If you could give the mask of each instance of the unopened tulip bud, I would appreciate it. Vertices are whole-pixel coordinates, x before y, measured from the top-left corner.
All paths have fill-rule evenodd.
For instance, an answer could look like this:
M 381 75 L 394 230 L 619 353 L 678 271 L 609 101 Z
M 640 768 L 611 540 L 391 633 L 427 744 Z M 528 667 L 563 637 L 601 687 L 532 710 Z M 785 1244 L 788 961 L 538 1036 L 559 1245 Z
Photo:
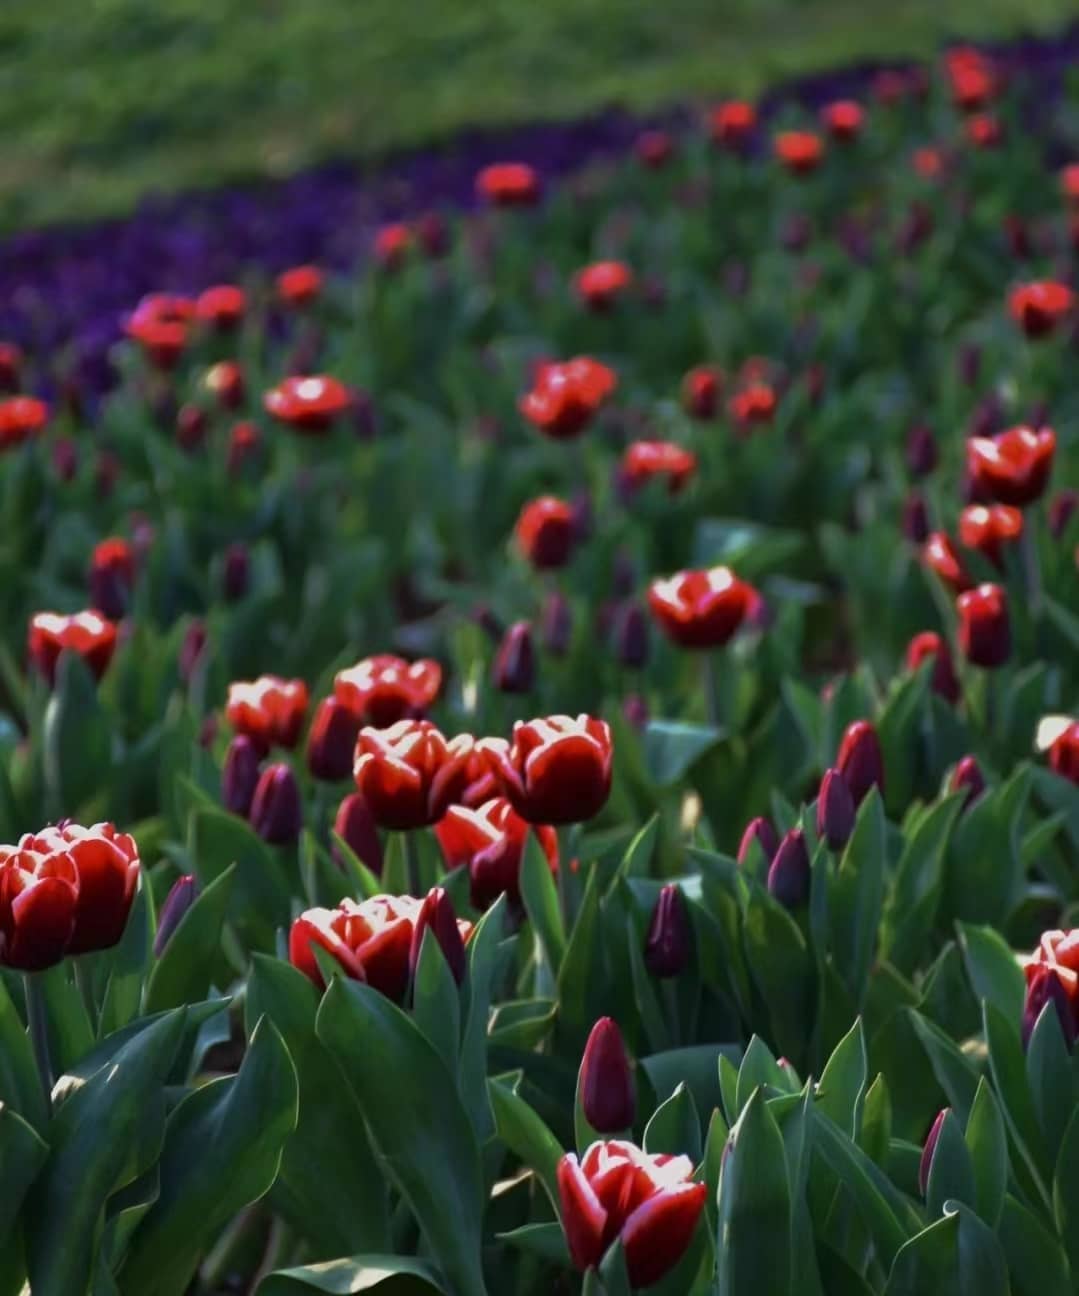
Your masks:
M 871 787 L 877 786 L 883 795 L 884 785 L 884 766 L 883 755 L 878 735 L 873 725 L 866 720 L 859 720 L 851 723 L 844 732 L 835 764 L 845 777 L 856 807 L 859 806 Z
M 919 1190 L 923 1198 L 926 1196 L 933 1157 L 937 1144 L 942 1126 L 951 1111 L 949 1106 L 940 1111 L 935 1119 L 923 1146 L 918 1175 Z
M 681 974 L 689 962 L 691 939 L 690 922 L 685 900 L 679 887 L 674 884 L 666 884 L 662 888 L 652 915 L 645 944 L 644 957 L 645 966 L 652 975 L 658 978 L 673 978 Z
M 541 631 L 543 644 L 547 651 L 555 656 L 564 656 L 569 649 L 572 638 L 573 621 L 570 603 L 562 593 L 556 590 L 548 595 L 544 602 L 541 618 Z
M 274 845 L 291 844 L 298 840 L 302 826 L 302 808 L 298 783 L 290 766 L 282 763 L 268 765 L 260 775 L 252 800 L 249 818 L 252 826 L 263 840 Z
M 960 594 L 957 601 L 959 620 L 959 644 L 964 655 L 969 662 L 984 669 L 994 669 L 1003 665 L 1011 655 L 1011 633 L 1007 597 L 1003 587 L 987 583 Z
M 357 792 L 345 796 L 337 811 L 334 823 L 334 831 L 348 846 L 356 857 L 374 874 L 381 876 L 383 865 L 383 851 L 376 824 L 363 796 Z
M 222 590 L 227 602 L 236 602 L 243 598 L 247 592 L 249 583 L 249 558 L 246 546 L 239 542 L 229 546 L 225 554 L 222 573 Z
M 509 627 L 502 640 L 493 663 L 492 676 L 495 687 L 501 692 L 513 694 L 526 694 L 534 688 L 536 671 L 531 624 L 527 621 L 518 621 Z
M 805 903 L 809 896 L 810 880 L 810 861 L 803 831 L 799 826 L 789 830 L 781 841 L 770 866 L 767 877 L 767 889 L 772 896 L 787 909 L 793 910 Z
M 769 863 L 773 860 L 779 845 L 779 839 L 773 826 L 767 818 L 760 816 L 750 821 L 743 833 L 737 855 L 737 860 L 740 865 L 745 863 L 754 842 L 759 845 Z
M 153 947 L 155 957 L 160 958 L 164 951 L 168 942 L 188 910 L 200 894 L 200 887 L 194 875 L 184 875 L 173 884 L 160 910 Z
M 321 701 L 313 719 L 307 745 L 307 761 L 310 772 L 317 779 L 332 782 L 349 778 L 352 772 L 356 742 L 361 724 L 351 710 L 332 696 Z
M 955 793 L 965 789 L 967 793 L 964 803 L 964 809 L 968 808 L 985 789 L 986 785 L 984 777 L 976 758 L 972 755 L 967 755 L 958 762 L 949 780 L 949 791 Z
M 938 461 L 938 452 L 935 438 L 931 429 L 922 423 L 912 427 L 907 437 L 906 453 L 907 465 L 912 476 L 917 479 L 927 476 L 934 470 Z
M 649 621 L 641 607 L 636 601 L 623 606 L 617 615 L 615 625 L 615 641 L 617 658 L 621 666 L 631 669 L 641 669 L 646 665 L 649 655 Z
M 600 1134 L 612 1134 L 628 1130 L 633 1126 L 636 1106 L 633 1076 L 620 1030 L 613 1019 L 605 1017 L 598 1020 L 590 1033 L 583 1053 L 578 1082 L 584 1116 L 592 1128 Z
M 901 524 L 903 535 L 912 543 L 922 545 L 929 536 L 929 523 L 927 507 L 924 497 L 918 491 L 912 491 L 904 501 Z
M 832 851 L 840 851 L 845 847 L 853 831 L 855 819 L 855 807 L 848 783 L 841 771 L 835 768 L 827 770 L 821 782 L 816 809 L 816 823 L 818 836 L 825 840 Z
M 410 973 L 414 977 L 419 960 L 424 933 L 430 927 L 457 983 L 462 983 L 466 968 L 466 958 L 465 949 L 452 900 L 444 888 L 435 886 L 428 894 L 424 900 L 414 925 L 410 955 Z
M 235 814 L 246 817 L 249 812 L 259 778 L 260 750 L 250 737 L 240 733 L 231 740 L 225 756 L 222 779 L 222 802 L 228 810 Z
M 189 683 L 207 643 L 207 632 L 204 622 L 196 620 L 189 625 L 182 642 L 179 653 L 178 666 L 180 677 L 185 684 Z
M 200 447 L 205 439 L 208 423 L 205 411 L 195 405 L 183 405 L 176 416 L 176 442 L 186 453 L 192 453 Z

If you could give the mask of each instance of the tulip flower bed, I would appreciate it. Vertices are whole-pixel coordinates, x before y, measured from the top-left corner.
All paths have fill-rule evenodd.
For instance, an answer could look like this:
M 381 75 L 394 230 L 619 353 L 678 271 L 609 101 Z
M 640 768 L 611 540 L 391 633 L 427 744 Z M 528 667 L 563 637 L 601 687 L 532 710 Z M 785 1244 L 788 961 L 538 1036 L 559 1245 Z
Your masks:
M 960 48 L 936 67 L 881 74 L 860 95 L 762 121 L 750 103 L 723 102 L 692 130 L 642 132 L 629 155 L 556 183 L 519 161 L 483 168 L 470 215 L 424 212 L 380 230 L 362 274 L 296 264 L 273 279 L 238 263 L 233 282 L 133 301 L 99 399 L 67 379 L 48 402 L 28 393 L 70 370 L 49 347 L 0 349 L 0 576 L 0 1066 L 0 1296 L 182 1296 L 186 1293 L 587 1296 L 1064 1296 L 1079 1289 L 1079 880 L 1079 400 L 1069 379 L 1079 333 L 1079 96 Z

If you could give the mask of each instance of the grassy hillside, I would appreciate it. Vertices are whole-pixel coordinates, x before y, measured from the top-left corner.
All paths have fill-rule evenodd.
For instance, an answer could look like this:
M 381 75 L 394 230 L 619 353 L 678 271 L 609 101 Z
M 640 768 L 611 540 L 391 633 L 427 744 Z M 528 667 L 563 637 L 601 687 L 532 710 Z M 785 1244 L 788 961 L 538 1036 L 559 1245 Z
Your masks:
M 1075 0 L 898 0 L 868 17 L 866 0 L 493 0 L 86 0 L 6 0 L 0 8 L 0 118 L 5 155 L 0 174 L 0 225 L 123 211 L 145 190 L 203 186 L 254 174 L 284 174 L 322 157 L 367 157 L 437 139 L 466 125 L 569 116 L 615 101 L 641 107 L 692 96 L 757 90 L 777 76 L 854 58 L 929 52 L 948 35 L 993 36 L 1050 28 L 1076 15 Z

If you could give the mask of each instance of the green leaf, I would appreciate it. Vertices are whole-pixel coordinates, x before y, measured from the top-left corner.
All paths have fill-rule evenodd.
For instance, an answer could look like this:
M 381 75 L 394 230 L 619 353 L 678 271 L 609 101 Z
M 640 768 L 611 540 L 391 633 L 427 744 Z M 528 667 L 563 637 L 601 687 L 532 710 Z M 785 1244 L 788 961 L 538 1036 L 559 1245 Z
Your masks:
M 655 1111 L 647 1124 L 644 1135 L 644 1149 L 650 1153 L 668 1153 L 676 1155 L 688 1155 L 696 1165 L 701 1156 L 701 1136 L 700 1121 L 692 1095 L 684 1084 L 679 1084 L 672 1095 Z
M 498 1240 L 513 1248 L 552 1264 L 569 1269 L 572 1264 L 563 1229 L 559 1223 L 539 1223 L 525 1225 L 511 1231 L 497 1234 Z
M 984 1001 L 985 1038 L 988 1046 L 990 1067 L 1010 1137 L 1018 1155 L 1019 1164 L 1012 1158 L 1013 1170 L 1025 1169 L 1029 1184 L 1048 1207 L 1049 1198 L 1045 1183 L 1049 1173 L 1048 1162 L 1026 1076 L 1025 1061 L 1018 1031 L 1012 1021 L 1006 1019 L 992 1003 Z
M 25 1195 L 47 1159 L 49 1148 L 32 1126 L 10 1106 L 0 1102 L 0 1164 L 3 1168 L 3 1192 L 0 1196 L 0 1251 L 11 1245 L 10 1236 Z
M 246 1026 L 250 1034 L 262 1017 L 268 1018 L 282 1035 L 296 1070 L 299 1096 L 298 1124 L 285 1142 L 278 1178 L 273 1190 L 276 1202 L 291 1224 L 312 1245 L 316 1259 L 362 1250 L 376 1252 L 388 1249 L 390 1241 L 386 1186 L 363 1122 L 363 1114 L 348 1086 L 343 1083 L 337 1064 L 316 1036 L 315 1021 L 320 995 L 309 979 L 288 963 L 258 953 L 253 957 L 245 1001 Z
M 727 1053 L 721 1053 L 719 1059 L 719 1079 L 724 1111 L 728 1125 L 736 1120 L 740 1114 L 741 1108 L 738 1102 L 738 1085 L 740 1069 L 735 1067 Z
M 560 1196 L 557 1183 L 557 1165 L 563 1154 L 563 1148 L 542 1119 L 526 1101 L 517 1095 L 514 1087 L 503 1078 L 490 1079 L 488 1086 L 498 1137 L 519 1160 L 536 1174 L 555 1210 L 560 1210 Z
M 1068 1261 L 1058 1242 L 1033 1213 L 1009 1194 L 1005 1201 L 998 1232 L 1014 1287 L 1015 1296 L 1073 1296 L 1073 1289 L 1069 1275 Z
M 258 1286 L 257 1296 L 307 1296 L 312 1292 L 326 1293 L 330 1296 L 360 1296 L 366 1292 L 374 1296 L 429 1296 L 433 1293 L 448 1296 L 439 1276 L 431 1266 L 421 1260 L 395 1256 L 381 1256 L 372 1254 L 332 1260 L 322 1263 L 276 1271 L 265 1278 Z
M 71 977 L 70 964 L 62 963 L 44 971 L 33 974 L 42 990 L 47 1007 L 50 1054 L 55 1075 L 69 1070 L 91 1051 L 94 1045 L 94 1032 L 83 1000 Z
M 2 980 L 0 980 L 0 1102 L 24 1118 L 39 1132 L 45 1132 L 48 1116 L 41 1080 L 38 1074 L 29 1037 Z
M 927 1055 L 935 1077 L 946 1095 L 949 1103 L 961 1120 L 966 1120 L 975 1096 L 979 1080 L 978 1071 L 947 1035 L 935 1024 L 914 1009 L 907 1009 L 906 1014 Z
M 467 947 L 469 972 L 466 987 L 468 1004 L 461 1049 L 460 1072 L 460 1089 L 463 1101 L 470 1114 L 477 1139 L 483 1144 L 494 1132 L 494 1123 L 486 1084 L 487 1068 L 488 1024 L 492 994 L 492 982 L 496 968 L 500 937 L 505 925 L 506 898 L 502 895 L 477 923 Z
M 832 953 L 841 976 L 857 1002 L 861 1003 L 868 984 L 883 904 L 886 855 L 885 821 L 883 806 L 878 791 L 874 786 L 859 807 L 854 830 L 841 859 L 829 892 L 829 913 Z
M 570 936 L 557 979 L 560 1018 L 568 1028 L 584 1032 L 597 1017 L 593 1002 L 597 984 L 602 984 L 601 948 L 598 940 L 600 908 L 597 864 L 593 864 L 589 871 L 584 897 Z
M 151 901 L 147 876 L 140 872 L 136 891 L 128 921 L 120 943 L 111 952 L 109 960 L 109 974 L 98 1025 L 98 1035 L 102 1038 L 127 1025 L 138 1013 L 151 949 Z
M 862 1123 L 858 1138 L 858 1145 L 875 1164 L 882 1168 L 886 1166 L 892 1130 L 892 1108 L 890 1094 L 885 1076 L 881 1072 L 876 1077 L 866 1092 L 862 1116 Z
M 729 1130 L 721 1112 L 717 1109 L 712 1112 L 707 1131 L 703 1161 L 695 1177 L 704 1181 L 708 1186 L 708 1195 L 706 1199 L 706 1208 L 709 1229 L 714 1238 L 718 1225 L 718 1192 L 724 1153 L 729 1134 Z
M 710 1044 L 699 1044 L 649 1055 L 639 1059 L 639 1069 L 644 1072 L 658 1103 L 662 1102 L 673 1093 L 679 1083 L 685 1083 L 694 1100 L 698 1112 L 708 1112 L 721 1102 L 718 1062 L 721 1053 L 738 1056 L 734 1046 Z
M 898 863 L 891 893 L 884 915 L 881 931 L 882 955 L 902 971 L 911 972 L 919 963 L 935 921 L 943 887 L 943 863 L 949 838 L 963 804 L 965 794 L 957 793 L 941 801 L 926 814 L 908 840 Z
M 740 1115 L 753 1093 L 760 1087 L 769 1086 L 774 1089 L 783 1090 L 785 1086 L 778 1064 L 768 1047 L 758 1036 L 754 1035 L 746 1049 L 738 1072 L 736 1102 L 736 1109 L 731 1113 L 732 1119 Z
M 980 1000 L 988 1000 L 1009 1020 L 1020 1020 L 1025 994 L 1025 982 L 1023 973 L 1014 954 L 999 933 L 992 928 L 959 923 L 958 928 L 960 946 L 975 995 Z
M 151 1013 L 202 999 L 210 987 L 220 948 L 221 934 L 237 869 L 233 864 L 204 889 L 182 918 L 153 967 L 146 987 L 144 1011 Z
M 160 1162 L 161 1192 L 134 1235 L 119 1281 L 123 1296 L 183 1296 L 208 1240 L 236 1213 L 268 1191 L 277 1176 L 282 1149 L 297 1120 L 297 1074 L 282 1038 L 271 1022 L 264 1019 L 256 1027 L 238 1074 L 211 1081 L 188 1095 L 169 1115 Z
M 457 985 L 434 932 L 428 929 L 424 934 L 414 980 L 412 1019 L 415 1024 L 440 1055 L 450 1076 L 456 1078 L 460 1036 L 460 1004 Z
M 456 1296 L 485 1296 L 481 1262 L 481 1225 L 484 1198 L 479 1150 L 469 1118 L 443 1061 L 413 1022 L 383 995 L 367 986 L 335 978 L 325 993 L 316 1021 L 317 1036 L 333 1053 L 363 1112 L 374 1144 L 389 1175 L 415 1215 L 437 1261 Z
M 1055 1006 L 1050 1003 L 1045 1005 L 1032 1032 L 1026 1055 L 1027 1076 L 1034 1108 L 1047 1149 L 1061 1147 L 1075 1101 L 1072 1063 Z
M 724 730 L 714 727 L 674 721 L 654 720 L 648 723 L 644 735 L 644 759 L 649 776 L 658 788 L 672 787 L 682 779 L 693 764 L 726 736 Z
M 815 988 L 813 963 L 803 935 L 794 919 L 763 890 L 757 890 L 751 897 L 746 909 L 743 933 L 747 960 L 754 979 L 769 1010 L 776 1045 L 797 1064 L 803 1053 L 812 1025 L 812 1006 Z
M 975 1207 L 982 1219 L 993 1229 L 997 1226 L 1004 1204 L 1008 1175 L 1008 1159 L 1007 1138 L 1003 1120 L 994 1093 L 983 1076 L 979 1081 L 978 1087 L 966 1126 L 965 1139 L 971 1159 L 975 1182 Z
M 1053 1205 L 1058 1234 L 1063 1242 L 1073 1273 L 1079 1273 L 1079 1109 L 1073 1108 L 1061 1141 L 1053 1183 Z M 1050 1003 L 1045 1011 L 1054 1011 Z
M 84 1290 L 92 1265 L 107 1197 L 142 1172 L 141 1158 L 146 1149 L 159 1146 L 165 1118 L 164 1084 L 183 1032 L 184 1013 L 181 1009 L 162 1018 L 127 1042 L 111 1061 L 76 1090 L 58 1108 L 48 1129 L 49 1156 L 30 1192 L 25 1213 L 27 1270 L 34 1296 L 71 1296 Z
M 43 740 L 43 764 L 50 816 L 73 813 L 100 789 L 112 765 L 112 738 L 108 718 L 98 697 L 97 684 L 88 666 L 75 652 L 63 651 L 58 661 L 55 686 L 45 710 Z
M 292 915 L 291 889 L 278 859 L 243 819 L 216 808 L 200 808 L 190 816 L 188 850 L 193 867 L 203 887 L 207 888 L 233 864 L 237 866 L 237 877 L 231 893 L 228 919 L 248 948 L 272 952 L 277 929 L 288 925 Z
M 820 1080 L 816 1097 L 816 1106 L 851 1137 L 856 1136 L 860 1124 L 862 1099 L 867 1081 L 867 1057 L 862 1023 L 860 1017 L 837 1046 L 825 1067 Z
M 535 834 L 528 833 L 521 866 L 520 883 L 521 896 L 539 949 L 553 978 L 557 978 L 566 950 L 566 935 L 556 887 L 547 858 Z M 569 867 L 566 861 L 562 867 Z
M 783 1137 L 767 1105 L 763 1091 L 759 1089 L 751 1097 L 731 1134 L 730 1152 L 722 1168 L 719 1191 L 719 1214 L 716 1246 L 718 1296 L 741 1296 L 748 1292 L 758 1296 L 789 1296 L 792 1290 L 791 1223 L 791 1199 Z
M 632 839 L 620 863 L 617 876 L 622 877 L 645 877 L 650 875 L 650 866 L 659 835 L 660 820 L 658 814 L 653 814 Z
M 973 1167 L 955 1112 L 949 1111 L 940 1125 L 929 1174 L 926 1196 L 927 1210 L 931 1219 L 944 1213 L 945 1203 L 954 1198 L 972 1206 L 975 1199 L 975 1188 Z

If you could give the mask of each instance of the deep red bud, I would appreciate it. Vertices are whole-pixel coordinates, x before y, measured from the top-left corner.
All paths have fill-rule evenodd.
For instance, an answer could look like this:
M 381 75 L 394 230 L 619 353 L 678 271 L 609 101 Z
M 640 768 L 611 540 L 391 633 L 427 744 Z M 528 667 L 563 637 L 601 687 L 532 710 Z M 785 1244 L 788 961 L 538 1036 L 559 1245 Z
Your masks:
M 181 644 L 178 661 L 178 667 L 181 680 L 186 684 L 189 682 L 207 642 L 207 633 L 205 625 L 201 620 L 196 620 L 189 625 Z
M 562 656 L 568 651 L 572 637 L 572 610 L 569 602 L 561 592 L 555 590 L 548 595 L 544 602 L 541 619 L 541 629 L 543 644 L 547 651 L 556 656 Z
M 249 560 L 247 548 L 243 543 L 238 542 L 229 546 L 225 553 L 222 576 L 222 589 L 226 601 L 235 602 L 243 598 L 247 592 L 249 583 Z
M 924 424 L 919 424 L 912 427 L 908 435 L 906 450 L 907 465 L 911 474 L 915 479 L 924 477 L 931 473 L 937 465 L 938 459 L 937 445 L 932 430 Z
M 430 926 L 457 984 L 462 982 L 466 968 L 466 958 L 465 949 L 452 900 L 444 888 L 435 886 L 428 894 L 424 900 L 414 926 L 410 954 L 410 975 L 414 977 L 419 960 L 424 933 Z
M 222 801 L 226 808 L 233 813 L 244 817 L 248 815 L 259 778 L 260 750 L 248 735 L 240 734 L 231 739 L 225 757 L 222 779 Z
M 615 638 L 617 658 L 622 666 L 631 669 L 641 669 L 646 665 L 649 655 L 649 621 L 640 605 L 634 601 L 625 605 L 617 612 L 615 627 Z
M 922 545 L 928 537 L 930 531 L 927 507 L 924 497 L 918 491 L 912 491 L 904 501 L 901 526 L 904 536 L 912 543 Z
M 160 910 L 153 947 L 155 957 L 160 958 L 170 938 L 191 906 L 199 896 L 201 889 L 194 875 L 184 875 L 173 884 Z
M 924 1144 L 919 1166 L 919 1190 L 924 1199 L 927 1192 L 928 1184 L 932 1161 L 942 1125 L 951 1111 L 951 1107 L 945 1107 L 940 1111 L 935 1119 Z
M 789 830 L 781 841 L 770 866 L 767 877 L 767 890 L 783 906 L 792 910 L 801 906 L 808 899 L 810 882 L 810 862 L 803 831 L 799 826 Z
M 871 787 L 875 785 L 884 793 L 884 768 L 883 755 L 878 735 L 872 724 L 864 719 L 850 723 L 844 733 L 837 756 L 836 765 L 845 777 L 855 804 L 859 806 Z
M 679 887 L 672 883 L 663 886 L 652 914 L 645 945 L 644 956 L 645 967 L 656 978 L 673 978 L 681 974 L 688 964 L 691 944 L 691 928 L 685 900 Z
M 954 769 L 949 782 L 949 790 L 954 793 L 966 788 L 967 794 L 964 804 L 964 810 L 970 807 L 973 802 L 985 789 L 985 780 L 976 758 L 972 755 L 967 755 L 961 759 Z
M 206 414 L 201 408 L 191 405 L 183 405 L 176 416 L 176 442 L 185 452 L 192 453 L 201 446 L 205 438 L 208 422 Z
M 263 771 L 256 786 L 250 810 L 250 822 L 259 836 L 270 844 L 281 845 L 294 843 L 299 837 L 302 826 L 302 808 L 298 783 L 290 766 L 284 763 L 270 764 Z
M 512 694 L 526 694 L 534 688 L 536 672 L 531 623 L 527 621 L 518 621 L 511 625 L 504 635 L 493 663 L 492 674 L 493 683 L 499 691 Z
M 350 709 L 332 696 L 322 700 L 315 713 L 308 739 L 307 762 L 311 774 L 317 779 L 332 782 L 340 781 L 352 776 L 355 748 L 361 722 Z
M 831 850 L 840 851 L 845 847 L 853 831 L 855 820 L 855 806 L 847 780 L 840 770 L 834 768 L 827 770 L 821 782 L 816 809 L 816 825 L 818 835 L 826 841 Z
M 334 823 L 334 830 L 344 841 L 361 862 L 376 875 L 380 876 L 383 868 L 383 851 L 376 824 L 361 793 L 355 792 L 344 797 L 337 811 Z
M 578 1081 L 582 1107 L 586 1120 L 599 1134 L 612 1134 L 630 1129 L 634 1124 L 636 1102 L 633 1076 L 619 1027 L 609 1016 L 597 1020 L 589 1035 L 582 1058 Z
M 779 840 L 774 827 L 767 818 L 760 816 L 750 821 L 743 833 L 737 855 L 739 865 L 744 864 L 754 841 L 759 844 L 768 862 L 772 861 L 778 848 Z

